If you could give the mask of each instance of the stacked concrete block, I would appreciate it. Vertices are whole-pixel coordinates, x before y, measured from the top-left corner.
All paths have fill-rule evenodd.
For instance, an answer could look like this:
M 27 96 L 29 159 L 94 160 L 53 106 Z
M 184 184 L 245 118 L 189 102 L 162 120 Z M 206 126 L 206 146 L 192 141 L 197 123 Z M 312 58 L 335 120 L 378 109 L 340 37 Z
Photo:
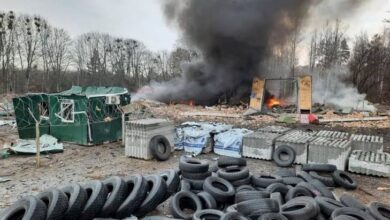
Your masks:
M 321 130 L 317 132 L 316 136 L 321 137 L 331 138 L 338 139 L 348 139 L 350 138 L 350 134 L 346 132 L 333 131 L 325 130 Z
M 368 175 L 380 176 L 385 177 L 390 177 L 390 154 L 385 153 L 381 153 L 367 152 L 359 150 L 354 150 L 349 159 L 349 166 L 348 170 L 351 172 Z
M 284 134 L 292 129 L 286 127 L 274 125 L 269 125 L 271 126 L 266 126 L 259 129 L 257 130 L 260 132 L 275 133 L 280 134 Z
M 165 136 L 169 142 L 171 146 L 171 150 L 173 150 L 174 140 L 175 134 L 175 130 L 173 122 L 163 119 L 140 119 L 142 120 L 137 120 L 126 122 L 125 147 L 125 156 L 148 160 L 153 159 L 149 149 L 149 145 L 152 138 L 158 135 Z
M 315 139 L 311 140 L 309 144 L 308 157 L 308 163 L 312 164 L 321 164 L 323 163 L 336 165 L 338 170 L 345 170 L 350 152 L 351 152 L 351 141 L 346 139 L 337 139 L 330 137 L 316 137 Z
M 383 152 L 383 137 L 367 135 L 361 135 L 353 134 L 350 139 L 352 142 L 352 150 L 360 150 L 368 152 L 381 153 Z
M 307 163 L 308 153 L 308 147 L 309 141 L 313 139 L 316 132 L 308 132 L 297 130 L 292 130 L 281 136 L 275 139 L 275 149 L 283 145 L 287 145 L 291 147 L 295 150 L 296 154 L 295 164 L 305 164 Z
M 249 134 L 243 137 L 243 146 L 242 153 L 244 157 L 246 157 L 258 159 L 271 160 L 272 158 L 273 150 L 273 144 L 275 139 L 281 135 L 282 134 L 267 132 L 262 132 L 258 131 L 251 134 Z

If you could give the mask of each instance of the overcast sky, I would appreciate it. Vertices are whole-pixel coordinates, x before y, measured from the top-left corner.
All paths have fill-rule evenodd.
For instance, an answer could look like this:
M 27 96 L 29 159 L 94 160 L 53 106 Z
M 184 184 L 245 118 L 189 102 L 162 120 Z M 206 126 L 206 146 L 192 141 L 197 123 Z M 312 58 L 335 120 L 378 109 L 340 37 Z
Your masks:
M 169 50 L 173 48 L 179 36 L 177 30 L 167 25 L 161 10 L 161 0 L 0 0 L 0 9 L 5 11 L 12 10 L 18 13 L 38 14 L 48 19 L 51 24 L 65 29 L 74 37 L 80 34 L 92 31 L 97 31 L 109 33 L 114 36 L 133 38 L 144 42 L 150 49 L 155 51 L 164 49 Z M 355 15 L 343 20 L 344 25 L 348 27 L 347 32 L 350 36 L 354 36 L 358 32 L 365 31 L 370 34 L 382 32 L 384 26 L 383 19 L 387 17 L 390 18 L 390 0 L 372 0 L 366 4 Z M 337 2 L 339 0 L 325 0 Z

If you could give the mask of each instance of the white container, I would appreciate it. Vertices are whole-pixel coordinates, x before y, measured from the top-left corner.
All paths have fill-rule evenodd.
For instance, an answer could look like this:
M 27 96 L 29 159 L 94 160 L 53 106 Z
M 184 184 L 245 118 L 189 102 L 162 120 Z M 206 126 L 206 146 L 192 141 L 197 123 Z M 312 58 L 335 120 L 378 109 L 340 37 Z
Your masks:
M 125 141 L 125 156 L 149 160 L 153 158 L 149 149 L 149 145 L 152 138 L 158 135 L 165 136 L 169 142 L 171 147 L 171 151 L 175 150 L 173 149 L 174 142 L 175 130 L 173 122 L 163 119 L 143 119 L 139 120 L 131 121 L 125 123 L 126 128 Z

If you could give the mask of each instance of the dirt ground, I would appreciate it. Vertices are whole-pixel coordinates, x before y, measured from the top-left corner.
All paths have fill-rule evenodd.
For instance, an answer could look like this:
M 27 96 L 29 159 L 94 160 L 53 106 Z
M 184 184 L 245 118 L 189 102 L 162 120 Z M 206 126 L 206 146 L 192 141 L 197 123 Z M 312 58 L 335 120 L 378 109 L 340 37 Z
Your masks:
M 0 182 L 0 210 L 7 207 L 19 198 L 30 194 L 34 195 L 50 187 L 59 187 L 73 182 L 84 183 L 93 179 L 101 180 L 112 175 L 124 176 L 139 173 L 144 175 L 158 173 L 167 169 L 174 169 L 178 167 L 178 159 L 183 152 L 176 152 L 167 162 L 147 161 L 139 160 L 125 157 L 124 150 L 120 143 L 114 143 L 90 147 L 79 146 L 66 143 L 64 153 L 46 155 L 42 155 L 42 167 L 35 168 L 35 156 L 13 155 L 0 161 L 0 177 L 9 178 L 9 182 Z M 236 127 L 255 129 L 270 124 L 275 124 L 275 117 L 262 115 L 245 118 L 188 117 L 180 116 L 183 112 L 192 111 L 211 111 L 202 107 L 179 105 L 175 106 L 160 106 L 152 108 L 151 116 L 169 118 L 178 123 L 185 121 L 212 121 L 232 124 Z M 340 123 L 321 125 L 300 126 L 295 124 L 286 126 L 305 129 L 328 129 L 375 135 L 384 135 L 385 144 L 385 150 L 390 153 L 390 119 L 378 122 Z M 359 184 L 359 189 L 352 191 L 348 191 L 366 203 L 374 201 L 390 202 L 390 191 L 379 191 L 379 187 L 390 188 L 390 178 L 381 178 L 352 174 Z M 268 173 L 280 169 L 272 162 L 248 159 L 248 166 L 253 174 Z M 9 140 L 17 139 L 17 132 L 3 125 L 0 129 L 0 149 L 7 144 Z M 230 108 L 211 110 L 231 114 L 240 114 L 245 110 L 241 108 L 233 109 Z M 199 156 L 212 161 L 219 156 L 214 154 Z M 159 207 L 160 213 L 167 214 L 166 202 Z M 333 191 L 340 196 L 345 190 L 338 188 Z M 299 170 L 300 166 L 294 168 Z

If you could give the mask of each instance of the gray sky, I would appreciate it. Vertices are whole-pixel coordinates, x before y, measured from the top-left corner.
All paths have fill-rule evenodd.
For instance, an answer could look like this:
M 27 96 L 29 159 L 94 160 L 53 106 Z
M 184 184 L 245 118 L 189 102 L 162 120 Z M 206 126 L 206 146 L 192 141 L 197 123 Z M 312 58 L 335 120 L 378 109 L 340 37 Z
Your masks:
M 173 48 L 179 36 L 177 30 L 167 25 L 163 16 L 161 8 L 161 0 L 0 0 L 0 10 L 13 10 L 18 13 L 38 14 L 44 16 L 53 25 L 67 30 L 74 37 L 80 34 L 92 31 L 97 31 L 109 33 L 114 36 L 133 38 L 141 41 L 145 43 L 147 47 L 154 51 L 165 49 L 169 50 Z M 349 16 L 342 21 L 347 30 L 348 35 L 352 37 L 357 33 L 365 30 L 369 35 L 382 31 L 384 27 L 383 19 L 387 17 L 390 18 L 390 0 L 362 0 L 368 2 L 353 16 Z M 332 5 L 331 1 L 337 2 L 339 0 L 325 0 Z M 329 7 L 328 11 L 332 11 L 332 7 Z M 321 27 L 322 23 L 317 25 Z M 348 15 L 348 11 L 344 12 Z
M 106 32 L 114 36 L 131 38 L 139 40 L 146 44 L 146 46 L 155 51 L 159 50 L 172 48 L 176 42 L 177 34 L 175 30 L 168 27 L 163 16 L 159 0 L 0 0 L 0 10 L 8 11 L 13 10 L 17 13 L 21 13 L 38 14 L 46 18 L 52 25 L 66 29 L 70 33 L 73 38 L 80 34 L 92 31 Z

